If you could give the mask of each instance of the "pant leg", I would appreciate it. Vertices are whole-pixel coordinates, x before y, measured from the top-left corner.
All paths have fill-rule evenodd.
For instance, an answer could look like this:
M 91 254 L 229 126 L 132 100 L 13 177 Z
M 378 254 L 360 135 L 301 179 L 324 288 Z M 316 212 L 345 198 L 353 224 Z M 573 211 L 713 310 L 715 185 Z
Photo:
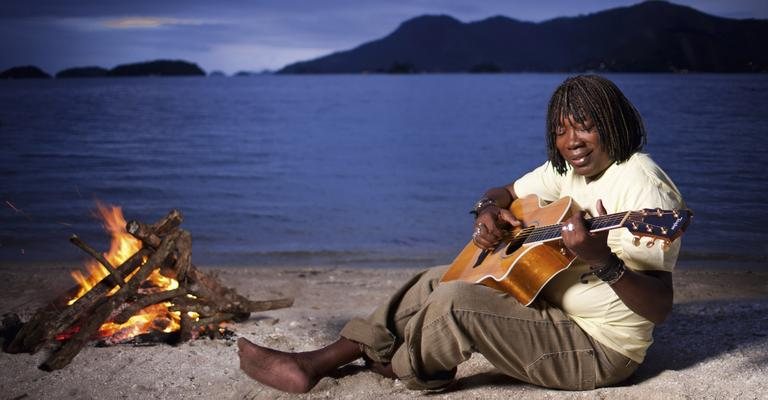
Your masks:
M 596 365 L 595 350 L 588 336 L 560 310 L 539 300 L 530 307 L 525 307 L 508 294 L 480 285 L 454 281 L 440 284 L 429 297 L 421 309 L 410 318 L 404 331 L 404 344 L 397 349 L 392 359 L 393 370 L 410 389 L 436 389 L 447 385 L 453 379 L 457 365 L 468 359 L 474 351 L 479 352 L 502 372 L 519 380 L 546 387 L 577 390 L 593 389 L 596 385 Z
M 410 318 L 421 309 L 426 300 L 438 285 L 440 279 L 449 266 L 440 266 L 421 271 L 404 284 L 389 300 L 381 305 L 368 318 L 355 318 L 349 321 L 339 335 L 360 344 L 367 357 L 377 362 L 389 363 L 395 351 L 403 342 L 405 327 Z
M 354 318 L 342 329 L 341 336 L 359 343 L 368 357 L 379 362 L 392 362 L 395 373 L 412 389 L 437 389 L 451 382 L 455 374 L 456 366 L 470 357 L 473 352 L 480 352 L 502 372 L 519 380 L 547 387 L 569 389 L 587 389 L 616 383 L 628 377 L 637 367 L 636 363 L 591 339 L 560 310 L 539 299 L 530 307 L 525 307 L 509 295 L 484 286 L 459 282 L 438 283 L 448 266 L 446 266 L 429 269 L 416 275 L 366 319 Z

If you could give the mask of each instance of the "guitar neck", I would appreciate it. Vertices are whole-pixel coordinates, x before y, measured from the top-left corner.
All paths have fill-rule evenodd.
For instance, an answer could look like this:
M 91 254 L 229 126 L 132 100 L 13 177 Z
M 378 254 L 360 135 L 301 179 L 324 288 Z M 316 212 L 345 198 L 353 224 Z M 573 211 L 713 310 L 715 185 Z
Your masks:
M 539 227 L 525 228 L 516 236 L 519 238 L 525 238 L 524 243 L 528 244 L 552 241 L 561 239 L 563 223 L 548 225 Z M 587 229 L 591 232 L 597 232 L 619 228 L 623 226 L 626 219 L 630 216 L 631 212 L 620 212 L 596 217 L 586 220 Z

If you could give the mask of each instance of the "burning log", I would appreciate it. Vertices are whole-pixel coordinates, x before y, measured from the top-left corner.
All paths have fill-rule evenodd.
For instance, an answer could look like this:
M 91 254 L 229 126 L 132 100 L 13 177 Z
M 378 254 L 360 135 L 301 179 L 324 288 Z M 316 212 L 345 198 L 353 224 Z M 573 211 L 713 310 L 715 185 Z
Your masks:
M 120 324 L 124 324 L 134 315 L 141 310 L 151 305 L 170 300 L 187 294 L 187 290 L 183 288 L 178 288 L 171 290 L 165 291 L 144 295 L 138 298 L 123 309 L 117 316 L 113 318 L 113 322 Z
M 49 371 L 65 367 L 92 338 L 105 336 L 104 331 L 113 332 L 100 343 L 117 343 L 139 335 L 144 336 L 177 337 L 180 342 L 191 340 L 203 334 L 220 337 L 220 325 L 228 321 L 241 321 L 247 319 L 251 312 L 263 311 L 292 306 L 293 299 L 287 298 L 262 301 L 253 301 L 242 296 L 232 289 L 224 286 L 213 276 L 201 271 L 191 263 L 191 234 L 179 228 L 182 218 L 181 213 L 175 210 L 156 223 L 149 225 L 136 221 L 121 224 L 130 235 L 127 240 L 136 242 L 134 253 L 124 260 L 102 256 L 75 235 L 70 241 L 93 257 L 103 268 L 99 270 L 101 278 L 83 293 L 80 287 L 74 288 L 43 307 L 21 328 L 5 350 L 12 353 L 25 352 L 36 353 L 44 344 L 58 341 L 62 342 L 39 368 Z M 156 315 L 146 313 L 157 308 L 162 311 Z M 156 282 L 165 282 L 171 286 L 162 287 Z M 141 327 L 133 320 L 143 320 Z M 156 329 L 143 330 L 149 326 Z M 179 333 L 170 335 L 175 329 Z M 128 336 L 122 338 L 122 331 Z
M 24 352 L 35 353 L 50 339 L 56 334 L 64 330 L 81 316 L 91 309 L 96 302 L 108 294 L 114 287 L 112 280 L 104 278 L 84 295 L 77 299 L 75 303 L 68 305 L 71 299 L 75 297 L 80 287 L 76 286 L 66 292 L 66 294 L 55 299 L 46 306 L 38 310 L 30 320 L 25 324 L 13 340 L 4 350 L 9 353 L 19 353 Z M 143 259 L 151 253 L 149 249 L 141 249 L 122 264 L 118 269 L 124 275 L 128 275 L 143 262 Z

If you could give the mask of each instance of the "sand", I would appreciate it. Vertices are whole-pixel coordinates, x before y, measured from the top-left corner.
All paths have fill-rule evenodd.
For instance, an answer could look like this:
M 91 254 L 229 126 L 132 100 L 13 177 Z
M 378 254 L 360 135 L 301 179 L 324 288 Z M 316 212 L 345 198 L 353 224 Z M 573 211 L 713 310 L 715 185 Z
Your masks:
M 399 381 L 383 378 L 354 364 L 344 368 L 345 375 L 324 379 L 307 395 L 292 395 L 279 392 L 253 381 L 239 370 L 235 341 L 202 339 L 181 345 L 87 347 L 64 369 L 52 372 L 41 371 L 36 367 L 47 357 L 44 351 L 33 355 L 0 353 L 0 399 L 273 399 L 277 398 L 332 399 L 369 399 L 427 397 L 438 399 L 488 398 L 566 399 L 597 398 L 679 399 L 768 399 L 768 272 L 714 270 L 704 271 L 682 269 L 675 272 L 676 299 L 673 314 L 654 334 L 656 342 L 649 351 L 646 361 L 629 381 L 620 386 L 584 392 L 570 392 L 545 389 L 514 381 L 499 374 L 479 354 L 460 366 L 457 381 L 448 391 L 432 394 L 409 391 Z M 252 315 L 248 321 L 231 325 L 236 334 L 263 345 L 290 351 L 310 350 L 332 342 L 345 321 L 352 317 L 365 315 L 413 273 L 413 269 L 334 268 L 327 267 L 202 268 L 216 271 L 224 282 L 254 300 L 290 295 L 296 298 L 294 307 Z M 18 313 L 24 320 L 47 300 L 73 286 L 68 272 L 73 266 L 0 266 L 0 313 Z

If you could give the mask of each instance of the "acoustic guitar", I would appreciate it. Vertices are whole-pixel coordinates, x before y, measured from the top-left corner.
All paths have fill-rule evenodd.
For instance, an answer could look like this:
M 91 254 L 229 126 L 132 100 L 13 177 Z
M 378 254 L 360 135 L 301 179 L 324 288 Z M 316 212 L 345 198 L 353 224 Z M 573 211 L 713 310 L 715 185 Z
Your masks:
M 564 245 L 561 235 L 563 221 L 579 210 L 575 202 L 568 196 L 546 205 L 534 194 L 514 201 L 509 209 L 516 218 L 521 221 L 521 226 L 510 232 L 494 250 L 483 250 L 470 241 L 456 258 L 443 276 L 441 282 L 457 280 L 483 284 L 510 293 L 521 303 L 527 306 L 532 303 L 546 283 L 573 263 L 576 257 Z M 639 247 L 641 237 L 651 237 L 646 246 L 653 247 L 657 240 L 661 240 L 665 249 L 687 229 L 693 215 L 690 210 L 642 209 L 605 215 L 587 219 L 587 228 L 591 233 L 625 227 L 635 235 L 633 243 Z

